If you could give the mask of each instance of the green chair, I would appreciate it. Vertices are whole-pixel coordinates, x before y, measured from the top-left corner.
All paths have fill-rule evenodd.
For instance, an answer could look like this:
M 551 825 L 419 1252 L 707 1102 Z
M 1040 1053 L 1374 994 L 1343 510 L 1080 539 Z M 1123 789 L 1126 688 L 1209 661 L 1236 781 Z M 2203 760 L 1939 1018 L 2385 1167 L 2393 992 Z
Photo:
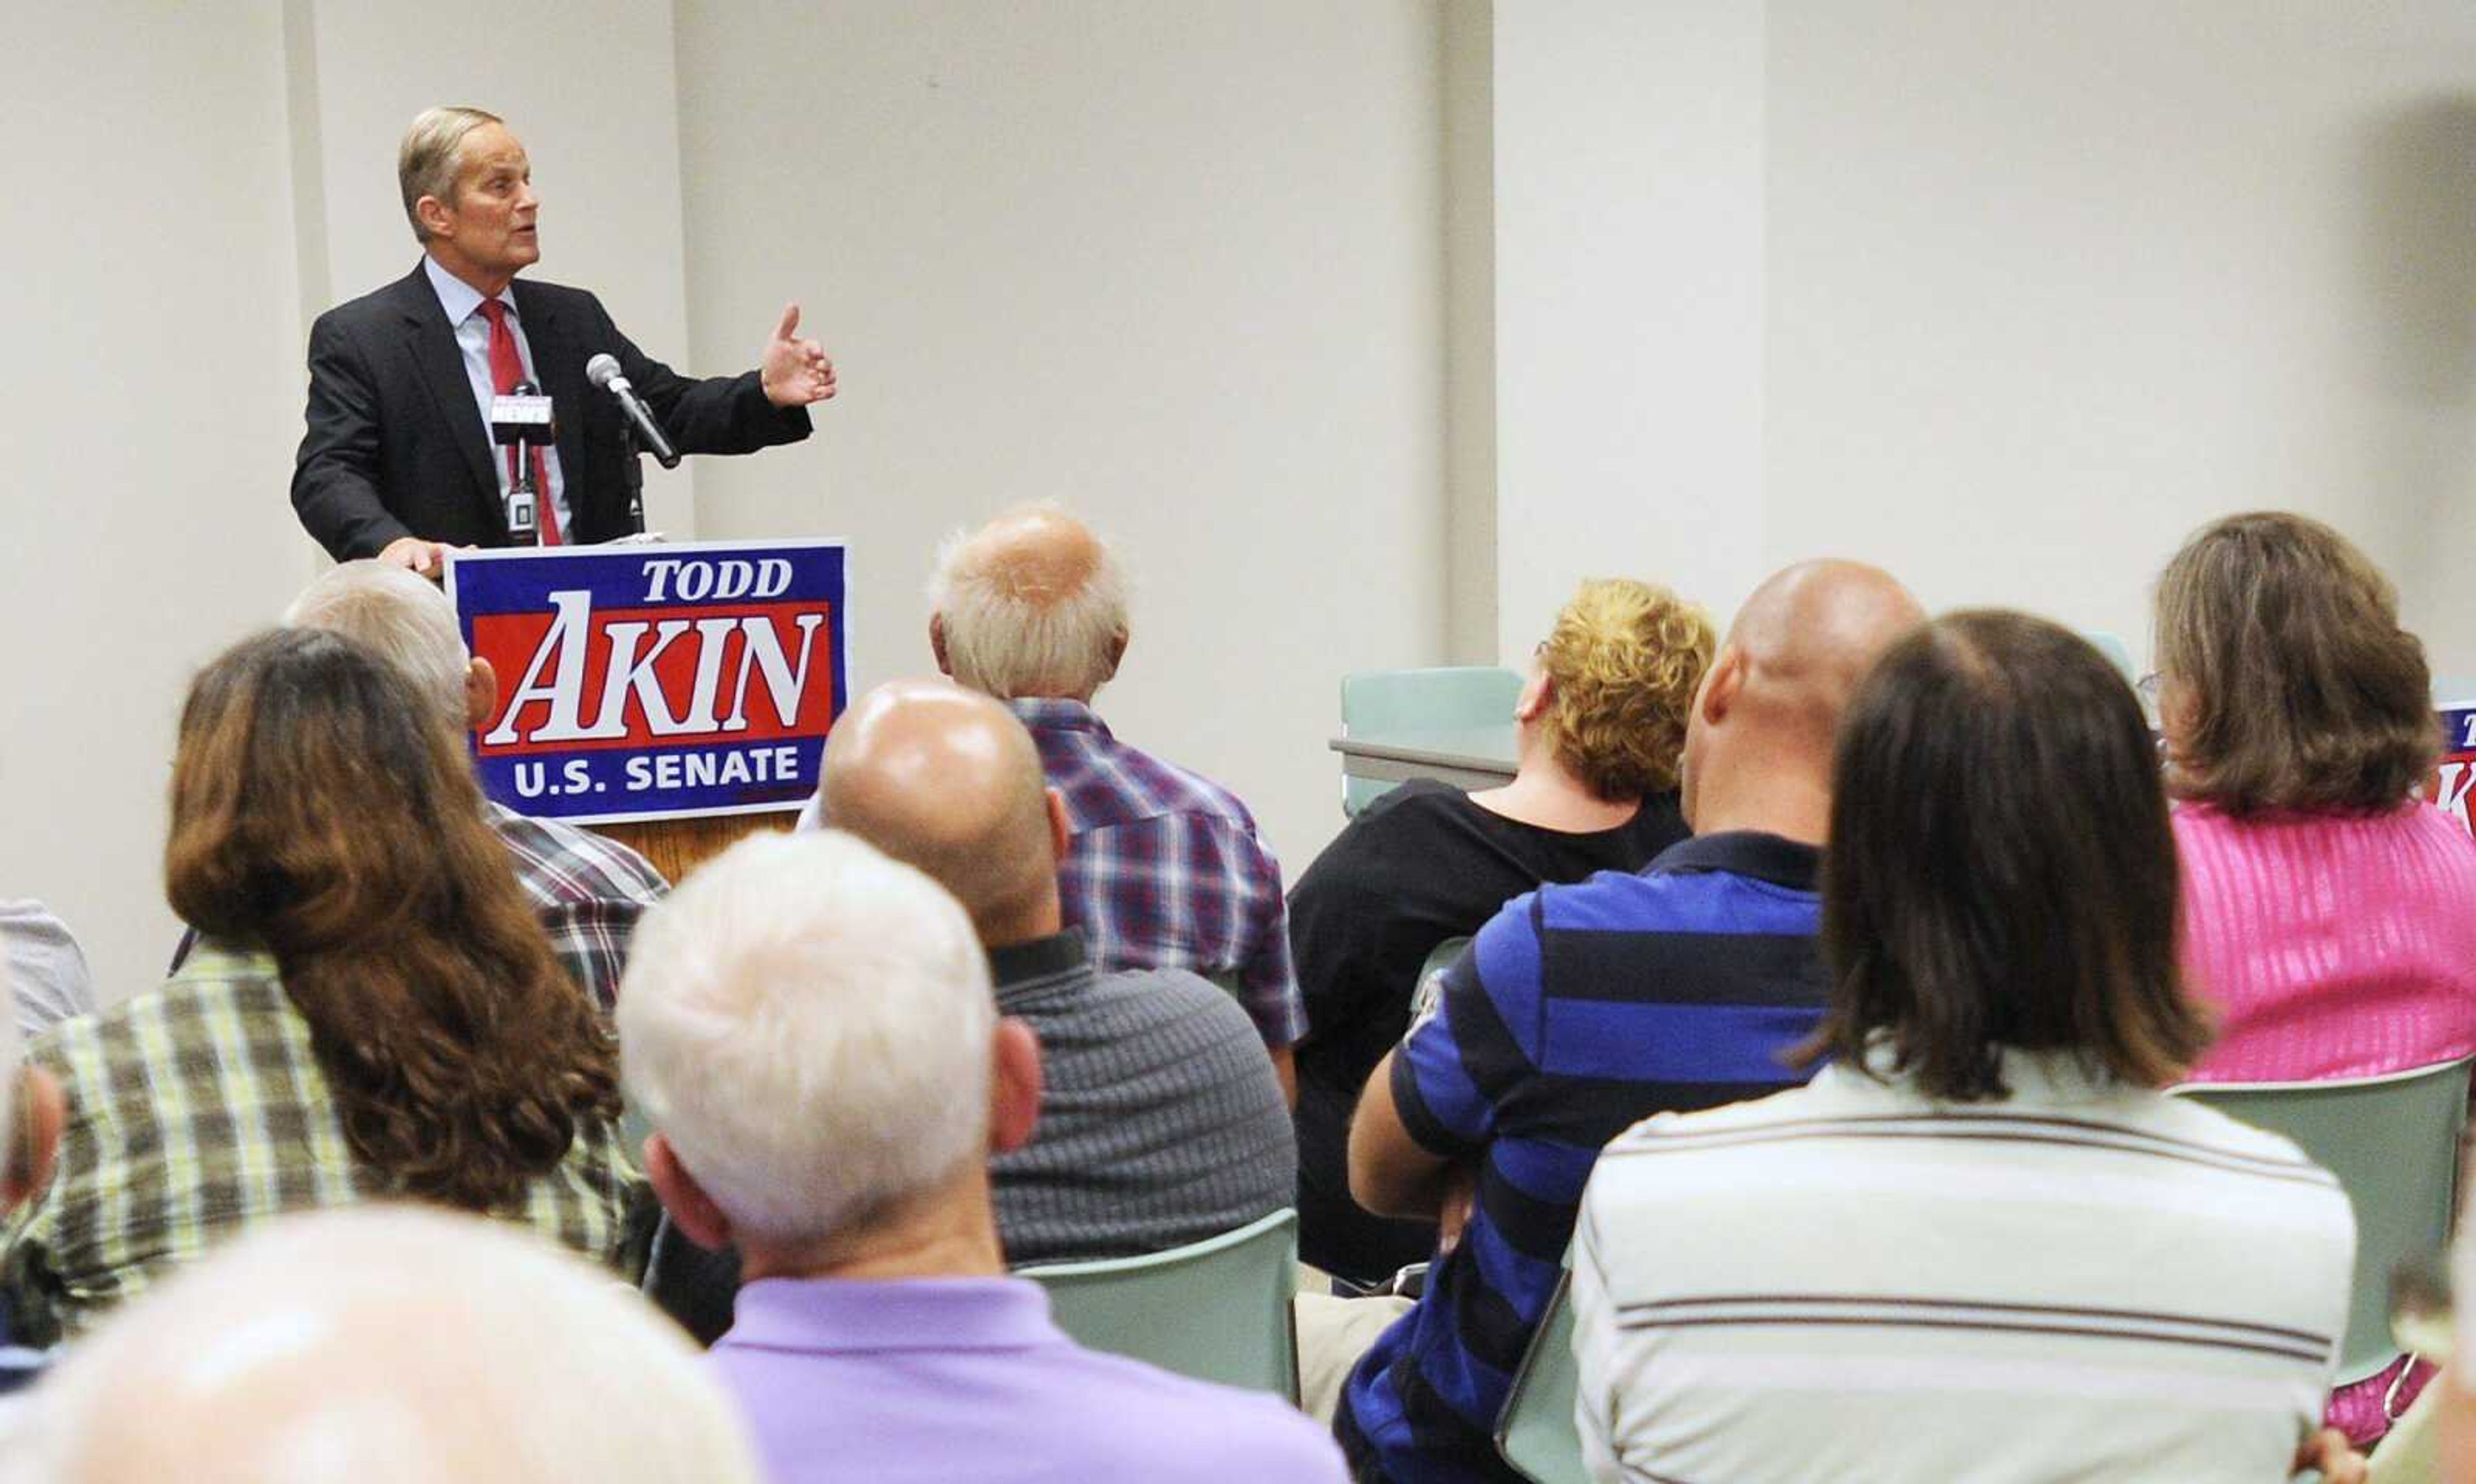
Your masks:
M 1016 1275 L 1038 1281 L 1048 1292 L 1055 1321 L 1068 1335 L 1091 1348 L 1128 1356 L 1190 1377 L 1275 1394 L 1296 1402 L 1299 1384 L 1292 1299 L 1297 1286 L 1297 1212 L 1285 1208 L 1238 1229 L 1177 1249 L 1133 1257 L 1074 1262 L 1016 1269 Z
M 1454 936 L 1443 940 L 1425 956 L 1414 986 L 1411 1001 L 1411 1015 L 1414 1022 L 1424 1016 L 1441 995 L 1441 976 L 1463 956 L 1471 942 L 1470 936 Z
M 1353 673 L 1341 680 L 1341 718 L 1345 736 L 1482 727 L 1508 722 L 1525 680 L 1516 671 L 1495 667 L 1439 667 Z M 1344 777 L 1344 813 L 1354 816 L 1396 784 L 1390 781 Z
M 1569 1301 L 1570 1265 L 1558 1283 L 1516 1374 L 1497 1425 L 1496 1442 L 1499 1452 L 1511 1466 L 1536 1484 L 1589 1484 L 1576 1424 L 1577 1367 L 1572 1348 L 1573 1323 Z
M 2467 1113 L 2471 1060 L 2465 1058 L 2386 1076 L 2320 1082 L 2263 1084 L 2187 1084 L 2174 1091 L 2244 1122 L 2288 1137 L 2337 1177 L 2354 1206 L 2358 1230 L 2352 1299 L 2335 1380 L 2342 1386 L 2377 1373 L 2398 1353 L 2388 1312 L 2389 1274 L 2405 1258 L 2440 1249 L 2447 1241 L 2455 1201 L 2460 1143 Z

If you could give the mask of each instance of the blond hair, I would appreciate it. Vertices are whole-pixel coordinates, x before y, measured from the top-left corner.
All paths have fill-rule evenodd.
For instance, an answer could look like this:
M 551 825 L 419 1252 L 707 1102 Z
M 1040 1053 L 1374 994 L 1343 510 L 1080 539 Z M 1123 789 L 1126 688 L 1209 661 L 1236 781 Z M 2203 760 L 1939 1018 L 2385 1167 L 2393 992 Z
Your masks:
M 412 121 L 400 143 L 397 167 L 402 204 L 417 241 L 426 243 L 430 237 L 417 213 L 417 202 L 427 195 L 451 204 L 460 168 L 462 144 L 470 134 L 483 126 L 504 123 L 500 116 L 473 107 L 443 106 L 427 109 Z
M 1558 762 L 1597 798 L 1615 803 L 1674 788 L 1693 697 L 1716 652 L 1716 633 L 1705 612 L 1664 587 L 1625 579 L 1597 579 L 1584 581 L 1559 614 L 1537 657 L 1552 687 L 1544 724 Z

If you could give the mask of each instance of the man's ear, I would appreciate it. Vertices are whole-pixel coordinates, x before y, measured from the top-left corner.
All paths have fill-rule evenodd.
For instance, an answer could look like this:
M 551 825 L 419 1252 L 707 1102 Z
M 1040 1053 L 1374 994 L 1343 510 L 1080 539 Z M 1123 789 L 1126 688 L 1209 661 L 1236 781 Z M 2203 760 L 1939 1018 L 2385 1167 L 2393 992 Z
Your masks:
M 13 1209 L 43 1189 L 53 1171 L 65 1119 L 65 1096 L 59 1082 L 47 1070 L 30 1066 L 20 1069 L 17 1088 L 19 1127 L 13 1132 L 4 1174 L 0 1172 L 0 1209 Z
M 1722 650 L 1704 679 L 1696 701 L 1696 710 L 1704 725 L 1715 725 L 1726 720 L 1743 686 L 1745 676 L 1745 663 L 1742 651 L 1731 647 Z
M 999 1020 L 993 1039 L 989 1145 L 992 1154 L 1005 1153 L 1023 1148 L 1030 1139 L 1037 1118 L 1041 1090 L 1040 1053 L 1036 1035 L 1028 1025 L 1019 1019 L 1008 1017 Z
M 1114 632 L 1111 639 L 1104 671 L 1102 678 L 1103 683 L 1114 679 L 1130 641 L 1130 631 L 1121 628 Z
M 487 659 L 477 655 L 470 659 L 465 678 L 465 695 L 468 730 L 479 730 L 486 726 L 496 709 L 499 696 L 499 683 L 494 668 Z
M 946 633 L 941 613 L 933 613 L 929 619 L 928 635 L 933 656 L 939 672 L 951 679 L 953 673 L 948 651 Z
M 416 200 L 412 212 L 430 236 L 453 238 L 454 215 L 447 205 L 434 196 L 426 194 Z
M 720 1250 L 732 1241 L 730 1223 L 680 1160 L 664 1134 L 656 1132 L 648 1135 L 642 1151 L 646 1173 L 661 1203 L 680 1232 L 699 1247 L 707 1250 Z
M 1053 860 L 1061 864 L 1067 859 L 1071 847 L 1072 832 L 1064 800 L 1061 792 L 1053 787 L 1045 790 L 1046 804 Z

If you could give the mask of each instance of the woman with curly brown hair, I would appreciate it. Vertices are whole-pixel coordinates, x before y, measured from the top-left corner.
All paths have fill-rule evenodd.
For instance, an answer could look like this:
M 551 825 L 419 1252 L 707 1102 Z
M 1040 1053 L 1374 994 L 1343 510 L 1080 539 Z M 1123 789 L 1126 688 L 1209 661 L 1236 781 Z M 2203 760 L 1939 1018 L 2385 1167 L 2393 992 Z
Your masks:
M 68 1115 L 57 1178 L 11 1257 L 11 1284 L 21 1314 L 48 1309 L 68 1333 L 224 1240 L 288 1211 L 400 1197 L 507 1218 L 607 1261 L 617 1257 L 639 1182 L 614 1137 L 620 1106 L 614 1048 L 584 993 L 559 969 L 484 818 L 468 764 L 409 686 L 384 660 L 329 632 L 285 630 L 247 640 L 210 664 L 194 682 L 181 720 L 165 865 L 171 904 L 204 941 L 172 980 L 98 1016 L 67 1023 L 30 1052 L 68 1089 Z
M 1435 779 L 1411 780 L 1388 792 L 1353 821 L 1300 878 L 1288 899 L 1293 954 L 1310 1023 L 1298 1053 L 1301 1257 L 1338 1276 L 1371 1281 L 1432 1254 L 1433 1224 L 1371 1217 L 1351 1200 L 1347 1184 L 1347 1135 L 1351 1110 L 1372 1069 L 1407 1030 L 1416 977 L 1427 954 L 1446 940 L 1473 934 L 1510 899 L 1546 883 L 1577 881 L 1599 870 L 1635 871 L 1688 833 L 1675 794 L 1687 715 L 1717 641 L 1707 616 L 1665 588 L 1624 579 L 1584 581 L 1541 644 L 1515 710 L 1518 773 L 1508 785 L 1470 795 Z

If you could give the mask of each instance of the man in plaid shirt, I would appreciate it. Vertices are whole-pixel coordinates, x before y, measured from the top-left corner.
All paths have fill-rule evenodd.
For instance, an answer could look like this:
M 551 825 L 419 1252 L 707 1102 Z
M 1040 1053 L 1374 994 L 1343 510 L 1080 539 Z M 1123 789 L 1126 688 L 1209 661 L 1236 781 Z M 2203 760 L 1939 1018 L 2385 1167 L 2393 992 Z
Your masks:
M 1223 787 L 1115 739 L 1091 707 L 1091 698 L 1115 673 L 1129 637 L 1124 579 L 1106 545 L 1082 524 L 1052 506 L 1033 506 L 1007 512 L 978 532 L 951 538 L 941 552 L 932 587 L 931 643 L 941 671 L 1006 703 L 1034 735 L 1050 785 L 1064 798 L 1073 840 L 1059 878 L 1066 923 L 1080 927 L 1097 964 L 1105 970 L 1184 968 L 1231 987 L 1254 1022 L 1294 1101 L 1291 1048 L 1307 1026 L 1293 969 L 1279 870 L 1244 804 Z
M 607 1012 L 613 1006 L 633 928 L 642 912 L 668 892 L 668 883 L 638 853 L 618 842 L 557 821 L 532 819 L 490 801 L 484 804 L 487 818 L 509 852 L 519 883 L 534 905 L 559 961 Z M 497 682 L 487 663 L 468 656 L 451 606 L 436 587 L 406 571 L 365 559 L 338 565 L 305 590 L 285 616 L 286 626 L 336 631 L 385 656 L 410 677 L 459 733 L 484 722 L 496 705 Z

